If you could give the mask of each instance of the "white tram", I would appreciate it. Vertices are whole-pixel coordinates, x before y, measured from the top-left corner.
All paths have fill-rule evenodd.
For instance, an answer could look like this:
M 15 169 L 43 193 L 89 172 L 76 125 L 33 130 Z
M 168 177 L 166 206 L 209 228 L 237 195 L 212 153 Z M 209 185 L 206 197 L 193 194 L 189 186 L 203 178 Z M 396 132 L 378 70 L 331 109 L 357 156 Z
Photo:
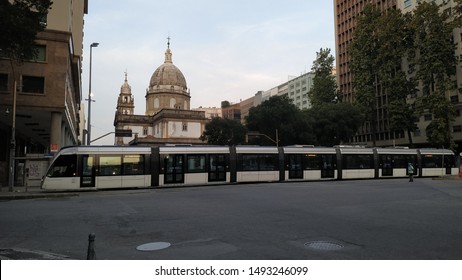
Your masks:
M 230 147 L 222 146 L 175 146 L 147 147 L 81 146 L 63 148 L 54 158 L 42 183 L 42 188 L 46 190 L 69 190 L 131 188 L 161 187 L 191 185 L 226 184 L 249 182 L 334 180 L 355 179 L 396 178 L 407 176 L 407 163 L 413 163 L 416 171 L 415 176 L 422 177 L 449 175 L 457 175 L 459 171 L 454 153 L 449 150 L 423 149 L 383 148 L 292 146 L 288 147 L 269 147 L 247 146 Z

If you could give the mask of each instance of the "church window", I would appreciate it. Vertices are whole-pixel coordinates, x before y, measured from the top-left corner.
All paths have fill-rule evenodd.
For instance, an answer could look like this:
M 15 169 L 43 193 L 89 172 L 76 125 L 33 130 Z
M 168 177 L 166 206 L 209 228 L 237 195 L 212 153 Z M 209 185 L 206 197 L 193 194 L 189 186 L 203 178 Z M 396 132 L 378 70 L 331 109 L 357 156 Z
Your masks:
M 174 109 L 176 104 L 176 100 L 173 98 L 171 98 L 170 101 L 170 108 Z
M 148 133 L 148 129 L 149 128 L 145 127 L 143 129 L 143 135 L 147 135 Z
M 187 123 L 183 123 L 182 128 L 183 131 L 188 131 L 188 124 Z
M 127 103 L 127 97 L 124 97 L 124 103 Z

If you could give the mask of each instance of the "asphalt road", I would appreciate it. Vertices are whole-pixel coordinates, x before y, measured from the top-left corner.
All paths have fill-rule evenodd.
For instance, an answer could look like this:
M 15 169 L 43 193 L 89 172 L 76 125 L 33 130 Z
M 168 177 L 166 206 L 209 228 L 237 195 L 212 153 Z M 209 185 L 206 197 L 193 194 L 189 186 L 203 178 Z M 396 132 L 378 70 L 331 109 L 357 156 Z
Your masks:
M 412 184 L 405 179 L 386 180 L 335 181 L 258 184 L 183 188 L 106 191 L 81 193 L 77 196 L 4 201 L 0 201 L 0 252 L 37 251 L 74 259 L 87 259 L 88 234 L 94 233 L 96 237 L 94 247 L 97 259 L 120 260 L 167 259 L 214 259 L 218 260 L 249 259 L 314 259 L 318 260 L 367 259 L 381 260 L 462 259 L 462 181 L 417 179 Z M 155 243 L 144 246 L 149 251 L 140 251 L 137 247 L 148 243 Z M 157 250 L 164 244 L 167 248 Z M 13 254 L 11 258 L 22 258 Z

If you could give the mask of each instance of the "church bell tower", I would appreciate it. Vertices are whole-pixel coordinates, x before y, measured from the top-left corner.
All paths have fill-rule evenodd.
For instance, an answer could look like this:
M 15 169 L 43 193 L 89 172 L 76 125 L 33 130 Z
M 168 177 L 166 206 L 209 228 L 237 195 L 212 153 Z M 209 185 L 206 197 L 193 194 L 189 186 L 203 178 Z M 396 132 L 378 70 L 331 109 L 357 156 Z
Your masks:
M 118 98 L 117 107 L 117 114 L 122 115 L 133 115 L 134 113 L 134 99 L 131 92 L 131 88 L 129 84 L 128 85 L 127 73 L 125 73 L 125 79 L 124 83 L 121 87 L 120 93 Z

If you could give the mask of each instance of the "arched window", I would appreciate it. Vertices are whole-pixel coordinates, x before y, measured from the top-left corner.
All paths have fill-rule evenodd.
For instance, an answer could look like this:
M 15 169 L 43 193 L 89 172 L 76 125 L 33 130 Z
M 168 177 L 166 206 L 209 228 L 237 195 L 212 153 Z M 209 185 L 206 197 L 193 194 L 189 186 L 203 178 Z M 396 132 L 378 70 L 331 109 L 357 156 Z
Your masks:
M 176 104 L 176 100 L 173 98 L 171 98 L 170 101 L 170 108 L 174 109 Z

